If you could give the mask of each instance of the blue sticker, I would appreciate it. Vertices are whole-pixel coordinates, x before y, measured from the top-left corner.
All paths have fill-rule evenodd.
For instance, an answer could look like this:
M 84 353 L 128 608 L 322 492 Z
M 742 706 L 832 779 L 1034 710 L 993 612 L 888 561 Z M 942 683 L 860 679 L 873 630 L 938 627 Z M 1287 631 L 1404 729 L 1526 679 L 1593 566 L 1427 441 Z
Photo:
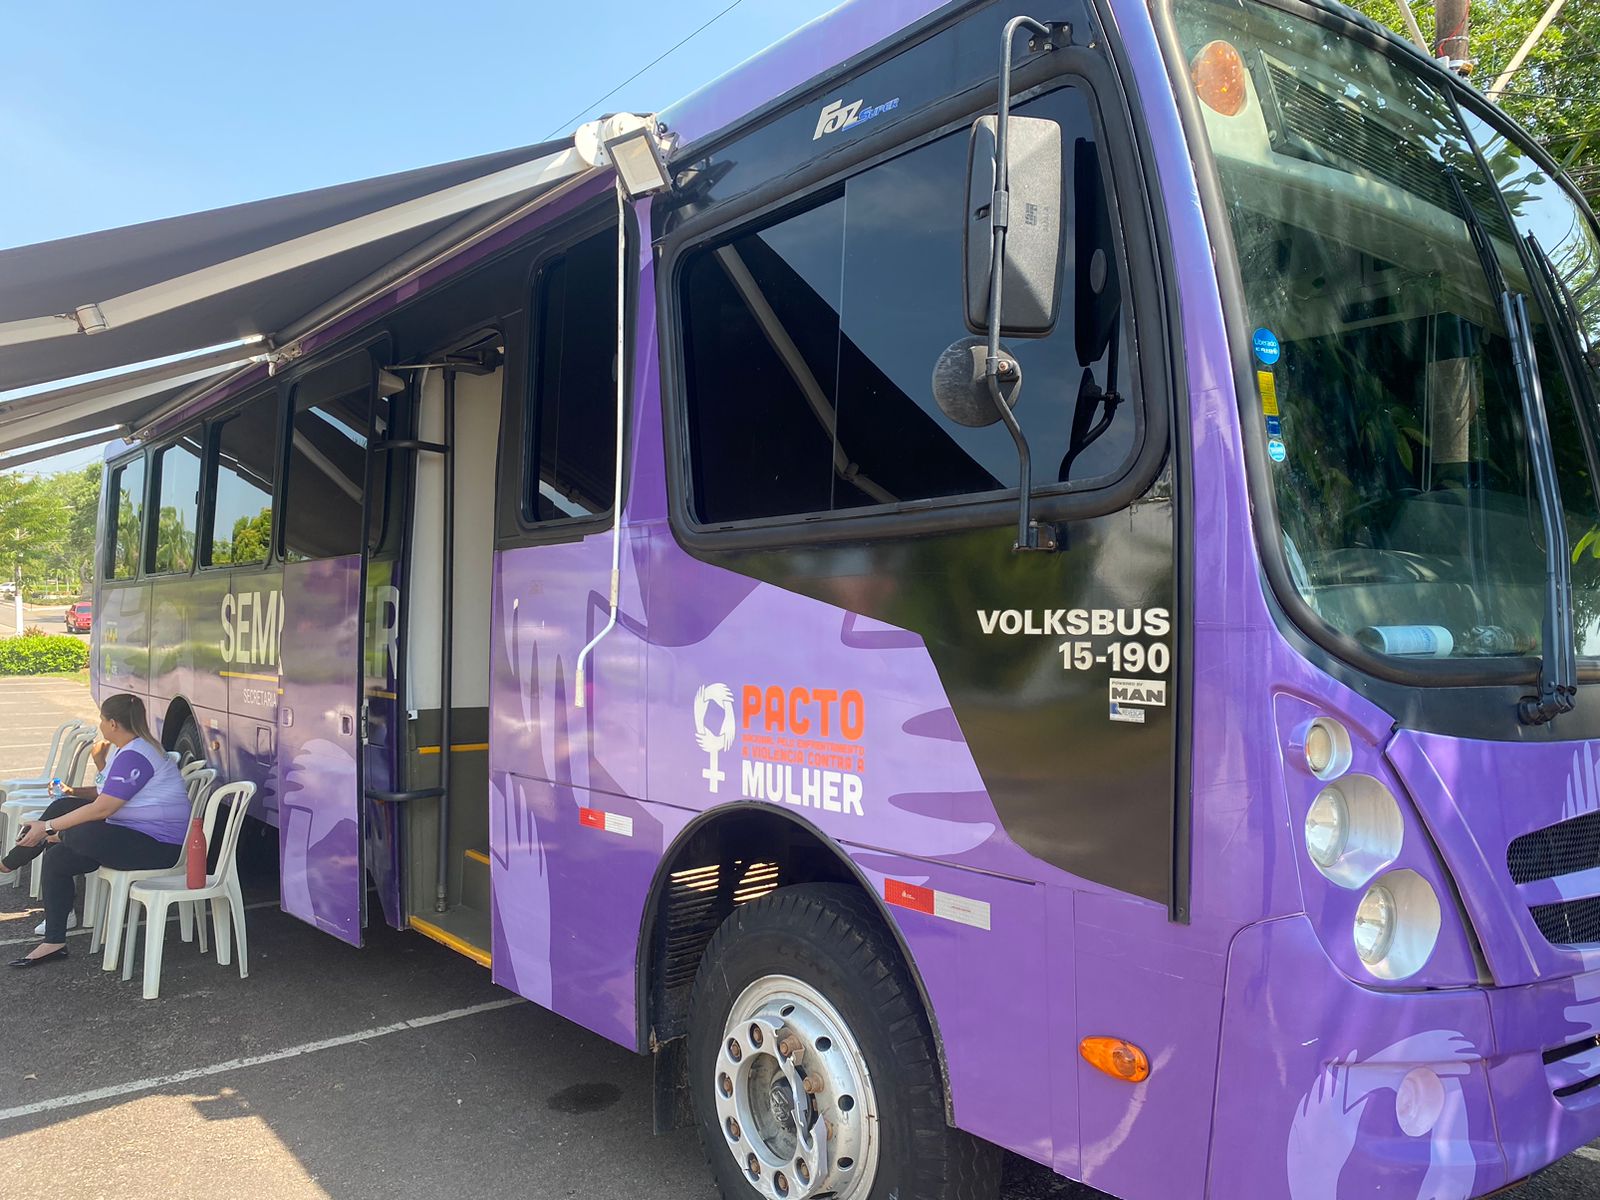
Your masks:
M 1282 463 L 1286 458 L 1286 447 L 1281 438 L 1275 436 L 1268 439 L 1268 456 L 1276 463 Z
M 1275 438 L 1281 437 L 1281 418 L 1277 416 L 1270 416 L 1266 418 L 1266 430 L 1270 437 Z
M 1278 338 L 1272 331 L 1266 328 L 1258 328 L 1253 335 L 1253 350 L 1260 362 L 1267 365 L 1275 364 L 1281 356 L 1281 346 Z

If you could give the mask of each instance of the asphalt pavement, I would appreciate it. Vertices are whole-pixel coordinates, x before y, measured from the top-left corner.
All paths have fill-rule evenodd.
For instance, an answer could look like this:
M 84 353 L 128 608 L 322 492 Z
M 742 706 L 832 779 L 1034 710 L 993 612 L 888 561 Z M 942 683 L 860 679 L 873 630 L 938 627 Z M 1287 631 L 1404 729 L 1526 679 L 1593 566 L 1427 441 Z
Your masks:
M 248 880 L 249 979 L 169 932 L 160 999 L 143 1002 L 138 981 L 103 972 L 84 932 L 69 935 L 70 959 L 24 972 L 0 970 L 0 1140 L 6 1144 L 3 1193 L 87 1200 L 397 1200 L 475 1197 L 604 1200 L 619 1196 L 714 1200 L 693 1131 L 653 1137 L 649 1062 L 494 986 L 485 970 L 433 942 L 375 924 L 363 949 L 347 946 L 280 912 L 271 874 Z M 63 680 L 0 680 L 0 732 L 25 719 L 47 734 L 61 715 L 87 709 L 87 690 Z M 1600 1148 L 1586 1148 L 1514 1195 L 1516 1200 L 1600 1197 Z M 1009 1162 L 1001 1200 L 1106 1200 L 1099 1194 L 1015 1159 Z M 0 886 L 0 963 L 27 951 L 40 912 L 23 890 Z M 19 752 L 5 748 L 0 762 L 16 764 Z

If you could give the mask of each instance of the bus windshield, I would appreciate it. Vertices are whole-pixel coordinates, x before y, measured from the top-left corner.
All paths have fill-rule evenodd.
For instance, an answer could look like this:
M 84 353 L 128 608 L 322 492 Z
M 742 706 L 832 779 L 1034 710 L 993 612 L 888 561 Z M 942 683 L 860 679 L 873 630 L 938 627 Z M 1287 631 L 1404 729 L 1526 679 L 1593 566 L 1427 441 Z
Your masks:
M 1546 594 L 1546 549 L 1524 407 L 1498 289 L 1525 295 L 1554 453 L 1572 582 L 1578 655 L 1600 655 L 1600 528 L 1595 489 L 1593 350 L 1600 320 L 1599 248 L 1587 216 L 1529 155 L 1485 124 L 1468 123 L 1449 95 L 1401 61 L 1327 27 L 1262 4 L 1179 0 L 1175 9 L 1220 179 L 1244 288 L 1255 387 L 1245 406 L 1265 438 L 1275 507 L 1288 576 L 1306 603 L 1328 624 L 1379 653 L 1458 658 L 1539 655 Z M 1480 256 L 1473 242 L 1474 224 L 1493 250 Z M 1541 246 L 1550 266 L 1531 269 Z

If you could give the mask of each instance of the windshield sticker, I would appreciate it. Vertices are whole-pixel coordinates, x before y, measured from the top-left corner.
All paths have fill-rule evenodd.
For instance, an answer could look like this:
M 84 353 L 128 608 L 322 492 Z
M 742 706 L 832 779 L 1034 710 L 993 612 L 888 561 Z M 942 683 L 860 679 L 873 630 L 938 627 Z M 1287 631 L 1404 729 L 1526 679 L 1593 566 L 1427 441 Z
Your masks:
M 1262 370 L 1257 373 L 1258 384 L 1261 395 L 1262 410 L 1266 417 L 1278 417 L 1280 413 L 1274 375 L 1271 371 Z
M 1264 328 L 1258 328 L 1253 334 L 1253 347 L 1255 355 L 1261 363 L 1268 365 L 1275 364 L 1281 356 L 1281 346 L 1277 337 L 1271 330 Z
M 1281 438 L 1282 433 L 1281 418 L 1276 416 L 1270 416 L 1266 418 L 1266 431 L 1270 437 Z
M 1269 456 L 1274 463 L 1281 463 L 1285 461 L 1287 453 L 1285 444 L 1281 437 L 1270 437 L 1267 446 Z

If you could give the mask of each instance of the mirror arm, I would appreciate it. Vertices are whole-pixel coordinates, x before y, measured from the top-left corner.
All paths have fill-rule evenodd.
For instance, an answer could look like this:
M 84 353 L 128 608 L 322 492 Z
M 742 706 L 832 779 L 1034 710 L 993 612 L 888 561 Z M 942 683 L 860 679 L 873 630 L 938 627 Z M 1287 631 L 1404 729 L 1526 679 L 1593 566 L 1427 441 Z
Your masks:
M 1031 517 L 1032 486 L 1031 455 L 1026 437 L 1005 396 L 1006 385 L 1014 389 L 1021 378 L 1017 362 L 1001 355 L 1000 346 L 1006 232 L 1009 221 L 1009 172 L 1007 140 L 1010 107 L 1013 41 L 1019 29 L 1025 28 L 1046 39 L 1044 46 L 1051 49 L 1058 30 L 1031 18 L 1020 15 L 1011 19 L 1004 28 L 998 102 L 995 159 L 995 189 L 990 211 L 991 235 L 990 278 L 985 375 L 990 395 L 1015 444 L 1019 466 L 1019 507 L 1016 551 L 1054 551 L 1057 547 L 1053 529 L 1043 529 Z

